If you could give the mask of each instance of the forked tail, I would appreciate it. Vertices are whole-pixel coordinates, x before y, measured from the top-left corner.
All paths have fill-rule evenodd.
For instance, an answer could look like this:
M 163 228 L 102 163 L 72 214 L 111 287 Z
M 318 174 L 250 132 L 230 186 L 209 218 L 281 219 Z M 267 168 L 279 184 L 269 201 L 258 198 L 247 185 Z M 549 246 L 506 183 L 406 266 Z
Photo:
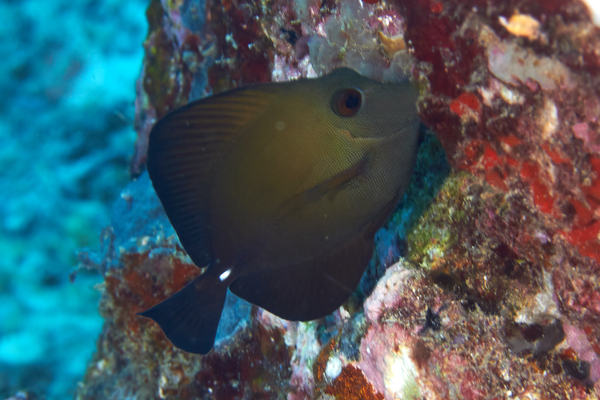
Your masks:
M 227 285 L 218 280 L 212 279 L 204 274 L 196 278 L 182 289 L 167 299 L 151 308 L 138 314 L 145 317 L 153 319 L 161 328 L 173 345 L 187 352 L 205 354 L 209 352 L 213 346 L 227 291 Z

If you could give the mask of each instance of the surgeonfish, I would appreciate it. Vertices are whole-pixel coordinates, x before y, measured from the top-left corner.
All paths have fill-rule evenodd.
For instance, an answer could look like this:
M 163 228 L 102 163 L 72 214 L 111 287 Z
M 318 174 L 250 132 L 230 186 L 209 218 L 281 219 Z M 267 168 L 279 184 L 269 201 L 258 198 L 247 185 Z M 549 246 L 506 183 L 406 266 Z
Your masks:
M 205 354 L 212 348 L 228 288 L 236 295 L 282 318 L 293 321 L 306 321 L 322 318 L 342 305 L 356 288 L 372 255 L 374 234 L 384 223 L 408 185 L 416 155 L 419 127 L 416 103 L 418 92 L 410 82 L 383 84 L 362 76 L 349 68 L 340 68 L 321 78 L 246 86 L 192 102 L 171 112 L 155 124 L 149 138 L 147 169 L 155 190 L 185 250 L 196 265 L 207 270 L 168 299 L 140 314 L 157 322 L 172 343 L 183 351 Z

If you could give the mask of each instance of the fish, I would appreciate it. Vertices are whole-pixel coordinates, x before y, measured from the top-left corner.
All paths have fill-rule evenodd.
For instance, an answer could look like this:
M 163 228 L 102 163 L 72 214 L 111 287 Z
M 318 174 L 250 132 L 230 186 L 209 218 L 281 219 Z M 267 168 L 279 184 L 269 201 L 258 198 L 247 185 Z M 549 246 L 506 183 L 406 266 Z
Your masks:
M 408 186 L 417 152 L 420 121 L 417 112 L 418 91 L 410 81 L 386 84 L 369 79 L 348 68 L 339 68 L 319 78 L 257 84 L 241 87 L 192 102 L 169 113 L 154 125 L 149 136 L 147 168 L 152 184 L 183 247 L 195 265 L 206 270 L 172 296 L 140 314 L 155 321 L 174 346 L 191 353 L 205 354 L 212 350 L 228 287 L 232 293 L 277 316 L 290 321 L 307 321 L 319 319 L 338 309 L 356 289 L 373 253 L 375 232 L 384 224 Z

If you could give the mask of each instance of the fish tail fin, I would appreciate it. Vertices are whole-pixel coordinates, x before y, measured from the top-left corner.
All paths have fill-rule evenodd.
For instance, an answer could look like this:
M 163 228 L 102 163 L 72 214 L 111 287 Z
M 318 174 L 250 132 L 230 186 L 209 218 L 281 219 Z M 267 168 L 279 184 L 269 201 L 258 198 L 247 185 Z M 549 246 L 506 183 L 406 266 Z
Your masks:
M 157 305 L 138 314 L 156 321 L 173 345 L 187 352 L 201 354 L 206 354 L 212 349 L 225 300 L 227 291 L 227 286 L 213 279 L 208 278 L 204 274 L 196 278 L 182 289 Z

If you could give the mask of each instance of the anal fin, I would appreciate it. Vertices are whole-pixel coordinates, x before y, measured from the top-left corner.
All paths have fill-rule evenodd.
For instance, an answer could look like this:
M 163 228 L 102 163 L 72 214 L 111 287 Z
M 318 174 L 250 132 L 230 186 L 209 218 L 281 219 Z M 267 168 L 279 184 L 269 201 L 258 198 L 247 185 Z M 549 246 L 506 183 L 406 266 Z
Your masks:
M 340 247 L 321 257 L 277 269 L 271 269 L 240 277 L 230 285 L 230 289 L 233 293 L 246 300 L 261 307 L 282 318 L 294 321 L 307 321 L 321 318 L 329 314 L 338 308 L 347 300 L 358 285 L 372 255 L 373 247 L 373 239 L 367 239 L 361 231 L 353 238 Z

